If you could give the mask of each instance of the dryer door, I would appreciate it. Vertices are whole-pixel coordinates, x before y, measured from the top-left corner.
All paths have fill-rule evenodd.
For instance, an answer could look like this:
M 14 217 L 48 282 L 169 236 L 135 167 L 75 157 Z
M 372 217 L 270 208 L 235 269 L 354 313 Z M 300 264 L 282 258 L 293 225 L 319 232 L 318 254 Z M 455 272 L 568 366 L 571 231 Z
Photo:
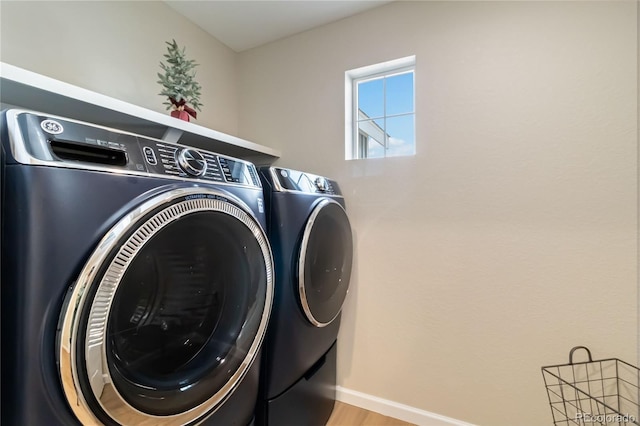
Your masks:
M 315 206 L 307 222 L 302 239 L 298 264 L 298 286 L 301 305 L 308 321 L 316 327 L 323 327 L 331 323 L 340 313 L 348 290 L 351 272 L 353 253 L 353 245 L 351 227 L 345 211 L 340 204 L 330 199 L 322 199 Z
M 120 220 L 101 241 L 80 274 L 67 299 L 66 307 L 62 314 L 59 347 L 60 372 L 64 390 L 70 406 L 83 423 L 177 425 L 193 424 L 211 414 L 235 389 L 256 357 L 264 334 L 272 302 L 273 268 L 270 249 L 262 228 L 242 203 L 214 190 L 191 187 L 172 190 L 153 197 Z

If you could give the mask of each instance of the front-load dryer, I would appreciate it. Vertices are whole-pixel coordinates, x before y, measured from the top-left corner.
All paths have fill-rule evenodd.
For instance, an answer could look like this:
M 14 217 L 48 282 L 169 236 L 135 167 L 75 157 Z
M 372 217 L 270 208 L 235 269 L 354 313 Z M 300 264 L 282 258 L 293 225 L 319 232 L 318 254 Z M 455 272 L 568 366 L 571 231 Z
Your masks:
M 256 417 L 258 425 L 280 426 L 285 425 L 323 425 L 328 419 L 334 407 L 336 376 L 336 346 L 342 306 L 348 291 L 353 257 L 352 233 L 343 198 L 336 182 L 320 176 L 282 168 L 264 167 L 259 170 L 264 187 L 268 221 L 268 233 L 274 255 L 276 276 L 274 305 L 263 352 L 261 387 Z
M 258 387 L 260 350 L 272 303 L 273 281 L 272 255 L 266 236 L 262 188 L 253 164 L 205 151 L 59 117 L 11 109 L 3 114 L 2 137 L 6 155 L 3 202 L 1 318 L 2 356 L 2 423 L 8 425 L 190 425 L 194 424 L 247 425 L 252 421 Z

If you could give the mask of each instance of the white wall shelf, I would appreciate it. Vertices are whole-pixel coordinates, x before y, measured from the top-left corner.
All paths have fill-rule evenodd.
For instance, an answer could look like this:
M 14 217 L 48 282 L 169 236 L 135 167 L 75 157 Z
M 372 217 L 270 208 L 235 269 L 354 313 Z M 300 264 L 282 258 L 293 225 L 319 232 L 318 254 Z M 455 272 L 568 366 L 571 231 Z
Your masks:
M 9 107 L 17 107 L 103 125 L 151 137 L 196 147 L 249 160 L 257 164 L 270 164 L 280 157 L 280 153 L 274 149 L 192 123 L 184 121 L 104 95 L 97 93 L 4 63 L 0 62 L 0 99 L 3 109 Z

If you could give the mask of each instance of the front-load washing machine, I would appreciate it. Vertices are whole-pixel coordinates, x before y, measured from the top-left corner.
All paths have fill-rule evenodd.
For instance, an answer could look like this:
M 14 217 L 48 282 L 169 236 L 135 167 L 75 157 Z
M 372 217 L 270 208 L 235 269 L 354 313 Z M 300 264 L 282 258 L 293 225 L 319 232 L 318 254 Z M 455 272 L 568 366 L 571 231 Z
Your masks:
M 9 109 L 2 117 L 2 140 L 6 155 L 3 200 L 1 318 L 2 425 L 184 425 L 199 424 L 248 425 L 252 420 L 258 388 L 260 350 L 271 307 L 273 287 L 273 260 L 266 235 L 262 189 L 255 166 L 248 162 L 90 124 L 39 113 Z
M 333 409 L 335 398 L 336 370 L 336 344 L 340 321 L 340 314 L 349 286 L 353 253 L 352 233 L 343 198 L 337 183 L 320 176 L 288 169 L 267 167 L 259 169 L 264 188 L 268 222 L 268 233 L 274 255 L 276 276 L 274 305 L 263 352 L 261 387 L 256 416 L 257 424 L 274 426 L 287 425 L 321 425 L 326 423 Z

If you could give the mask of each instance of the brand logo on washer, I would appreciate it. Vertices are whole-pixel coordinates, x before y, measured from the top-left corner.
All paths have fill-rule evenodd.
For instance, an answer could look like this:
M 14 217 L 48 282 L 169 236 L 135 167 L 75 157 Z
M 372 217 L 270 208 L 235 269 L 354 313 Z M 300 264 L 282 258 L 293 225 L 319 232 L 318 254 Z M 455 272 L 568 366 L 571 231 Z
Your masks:
M 64 130 L 62 125 L 56 121 L 54 120 L 48 119 L 41 122 L 41 128 L 46 132 L 54 135 L 61 134 Z

